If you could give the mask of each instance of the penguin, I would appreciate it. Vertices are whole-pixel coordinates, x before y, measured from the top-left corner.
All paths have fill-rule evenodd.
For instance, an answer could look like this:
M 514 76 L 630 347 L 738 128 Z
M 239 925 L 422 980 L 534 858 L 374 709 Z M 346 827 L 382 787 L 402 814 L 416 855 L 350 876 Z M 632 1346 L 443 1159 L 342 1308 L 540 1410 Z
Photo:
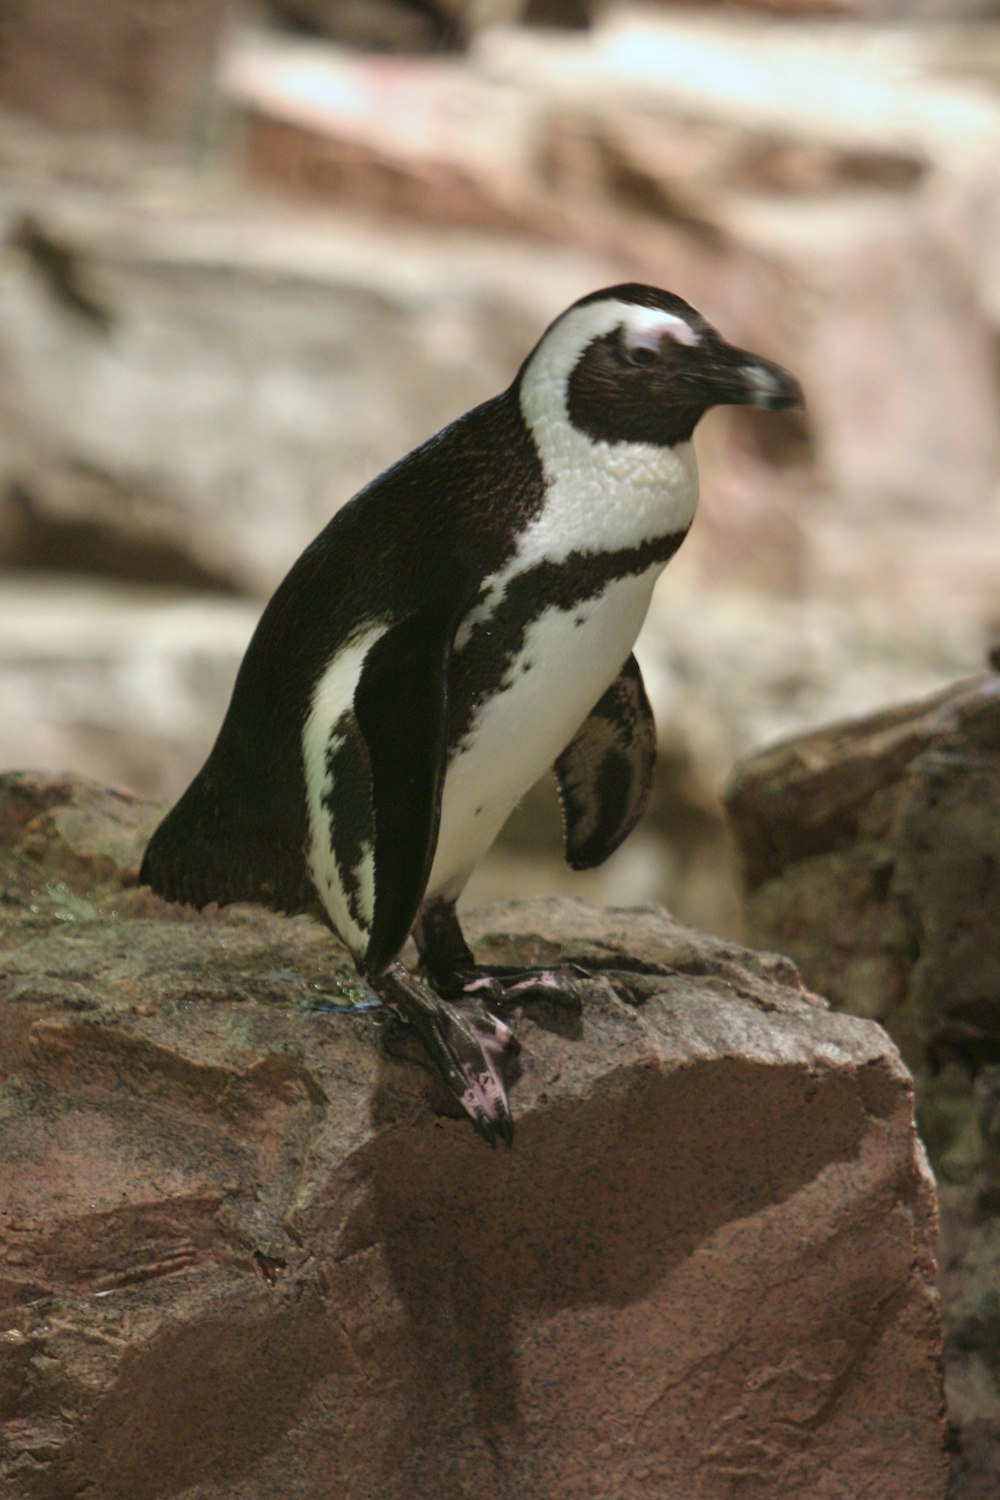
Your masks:
M 162 897 L 195 905 L 253 900 L 287 912 L 317 911 L 347 947 L 365 984 L 416 1031 L 451 1091 L 487 1143 L 513 1138 L 505 1068 L 518 1043 L 500 1012 L 512 999 L 544 992 L 574 1002 L 576 975 L 558 970 L 515 972 L 477 967 L 456 915 L 456 900 L 517 802 L 547 769 L 553 769 L 561 800 L 566 861 L 577 870 L 599 865 L 622 843 L 644 810 L 657 747 L 652 714 L 633 651 L 657 578 L 689 532 L 699 494 L 692 432 L 706 410 L 722 404 L 786 410 L 802 403 L 797 381 L 778 365 L 729 344 L 683 298 L 649 286 L 625 283 L 584 296 L 551 323 L 505 392 L 472 409 L 387 469 L 340 509 L 299 558 L 267 604 L 239 669 L 228 711 L 205 765 L 152 835 L 139 874 Z M 420 969 L 411 974 L 398 956 L 412 933 Z

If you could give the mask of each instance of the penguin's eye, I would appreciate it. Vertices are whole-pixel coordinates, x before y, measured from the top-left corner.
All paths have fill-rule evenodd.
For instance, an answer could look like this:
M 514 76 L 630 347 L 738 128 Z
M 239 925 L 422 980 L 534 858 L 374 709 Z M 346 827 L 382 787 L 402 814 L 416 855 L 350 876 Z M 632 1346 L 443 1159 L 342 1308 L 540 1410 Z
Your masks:
M 644 344 L 640 344 L 633 347 L 625 347 L 625 358 L 628 363 L 637 367 L 648 367 L 656 363 L 658 356 L 658 351 Z

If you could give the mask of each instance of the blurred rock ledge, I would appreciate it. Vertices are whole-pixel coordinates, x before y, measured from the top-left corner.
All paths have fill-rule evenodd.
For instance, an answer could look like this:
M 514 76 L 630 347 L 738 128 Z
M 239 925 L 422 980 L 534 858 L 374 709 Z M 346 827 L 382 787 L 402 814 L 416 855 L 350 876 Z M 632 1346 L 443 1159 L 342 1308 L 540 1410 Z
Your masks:
M 208 751 L 230 695 L 235 674 L 260 610 L 256 602 L 173 590 L 144 588 L 98 580 L 38 573 L 0 580 L 0 768 L 31 762 L 54 771 L 74 766 L 81 774 L 108 777 L 112 782 L 175 799 Z
M 517 1122 L 514 1148 L 490 1155 L 460 1118 L 420 1052 L 378 1013 L 332 1016 L 308 1010 L 317 993 L 348 999 L 353 978 L 324 928 L 245 907 L 198 915 L 130 885 L 153 805 L 88 783 L 20 775 L 0 786 L 0 1060 L 0 1287 L 5 1331 L 0 1342 L 0 1489 L 23 1500 L 91 1490 L 110 1500 L 156 1496 L 418 1500 L 663 1495 L 809 1497 L 825 1500 L 877 1490 L 880 1500 L 943 1500 L 945 1490 L 932 1187 L 913 1128 L 910 1081 L 886 1035 L 873 1023 L 833 1013 L 802 989 L 790 964 L 706 939 L 655 910 L 607 911 L 555 900 L 484 911 L 471 933 L 482 956 L 520 962 L 573 956 L 597 968 L 580 1019 L 532 1006 L 517 1021 L 523 1049 L 512 1095 Z M 628 977 L 613 966 L 633 954 L 665 972 Z
M 877 1018 L 885 1024 L 915 1071 L 919 1125 L 941 1185 L 941 1258 L 950 1416 L 957 1430 L 953 1500 L 991 1500 L 1000 1490 L 1000 998 L 1000 862 L 1000 676 L 995 673 L 961 682 L 923 701 L 900 705 L 789 740 L 742 762 L 730 782 L 726 798 L 746 873 L 749 941 L 790 954 L 811 984 L 848 1012 Z
M 41 141 L 23 123 L 0 143 L 12 169 L 0 177 L 0 365 L 0 564 L 38 561 L 74 525 L 92 532 L 91 569 L 101 541 L 108 555 L 104 571 L 128 574 L 129 554 L 167 557 L 175 581 L 186 559 L 189 581 L 266 594 L 333 511 L 382 468 L 467 408 L 507 385 L 528 349 L 568 296 L 614 278 L 613 268 L 569 247 L 544 252 L 472 231 L 444 243 L 429 228 L 388 231 L 354 214 L 298 212 L 240 191 L 223 175 L 192 176 L 122 151 L 107 170 L 89 143 Z
M 877 1017 L 887 1025 L 914 1066 L 925 1071 L 953 1058 L 973 1069 L 1000 1061 L 1000 957 L 995 940 L 1000 894 L 1000 675 L 992 673 L 952 686 L 923 702 L 904 704 L 827 727 L 759 753 L 739 764 L 727 789 L 727 805 L 740 844 L 747 887 L 748 928 L 755 944 L 789 953 L 800 963 L 810 983 L 848 1010 Z
M 123 129 L 159 140 L 186 139 L 201 126 L 212 92 L 213 69 L 223 28 L 238 0 L 90 0 L 82 6 L 75 0 L 5 0 L 0 20 L 0 102 L 9 107 L 26 111 L 66 129 Z

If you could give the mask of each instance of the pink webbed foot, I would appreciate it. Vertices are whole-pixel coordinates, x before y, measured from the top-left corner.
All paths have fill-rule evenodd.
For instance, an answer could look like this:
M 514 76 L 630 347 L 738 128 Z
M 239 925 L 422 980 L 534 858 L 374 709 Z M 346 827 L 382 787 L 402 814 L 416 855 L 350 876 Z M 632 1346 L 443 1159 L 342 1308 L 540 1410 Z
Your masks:
M 578 1013 L 583 1008 L 580 981 L 589 977 L 588 971 L 576 965 L 521 969 L 512 967 L 485 965 L 455 976 L 453 982 L 462 995 L 479 995 L 501 1008 L 525 1000 L 549 1000 L 563 1008 Z
M 451 1091 L 482 1138 L 493 1147 L 498 1137 L 510 1146 L 513 1130 L 505 1073 L 505 1062 L 519 1050 L 515 1036 L 507 1024 L 488 1010 L 480 994 L 446 1000 L 427 985 L 413 978 L 400 964 L 394 964 L 370 984 L 416 1029 L 426 1050 Z

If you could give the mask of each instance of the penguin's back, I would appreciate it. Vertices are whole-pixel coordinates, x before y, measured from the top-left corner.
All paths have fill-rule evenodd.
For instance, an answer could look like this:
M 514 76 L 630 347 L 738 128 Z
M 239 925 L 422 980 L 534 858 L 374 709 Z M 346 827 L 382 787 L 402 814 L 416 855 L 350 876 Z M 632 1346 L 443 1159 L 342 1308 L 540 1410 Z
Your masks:
M 372 637 L 437 595 L 446 600 L 471 579 L 495 572 L 512 553 L 519 532 L 539 508 L 545 489 L 537 454 L 521 419 L 512 390 L 470 412 L 387 470 L 340 510 L 294 564 L 266 606 L 237 675 L 229 708 L 207 762 L 152 836 L 139 875 L 163 897 L 196 905 L 254 900 L 288 912 L 315 910 L 320 904 L 314 878 L 316 841 L 331 839 L 329 827 L 316 827 L 318 815 L 332 822 L 337 810 L 310 806 L 305 757 L 307 725 L 313 745 L 333 739 L 344 704 L 330 704 L 326 722 L 319 723 L 324 683 L 337 676 L 337 662 L 367 631 Z M 371 790 L 360 783 L 337 788 L 343 819 L 350 819 Z

